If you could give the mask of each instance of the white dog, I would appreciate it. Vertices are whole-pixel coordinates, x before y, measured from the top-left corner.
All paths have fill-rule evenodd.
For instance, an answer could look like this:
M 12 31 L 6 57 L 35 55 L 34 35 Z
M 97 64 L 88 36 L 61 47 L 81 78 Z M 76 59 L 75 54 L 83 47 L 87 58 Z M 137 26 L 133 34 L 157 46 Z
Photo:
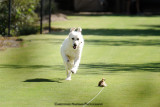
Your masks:
M 82 34 L 81 35 L 82 30 L 79 26 L 77 29 L 77 30 L 76 32 L 76 28 L 72 28 L 71 27 L 70 32 L 68 36 L 63 42 L 61 48 L 61 53 L 64 63 L 67 75 L 66 81 L 67 80 L 71 80 L 71 74 L 73 73 L 75 74 L 77 72 L 81 57 L 82 49 L 83 49 L 84 41 Z

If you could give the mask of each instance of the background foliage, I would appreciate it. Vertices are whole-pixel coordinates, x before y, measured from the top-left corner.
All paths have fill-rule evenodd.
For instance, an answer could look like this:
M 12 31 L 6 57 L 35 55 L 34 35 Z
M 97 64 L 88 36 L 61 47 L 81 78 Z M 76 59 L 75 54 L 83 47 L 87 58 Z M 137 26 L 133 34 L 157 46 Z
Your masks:
M 38 17 L 34 10 L 35 10 L 39 3 L 39 0 L 12 0 L 12 6 L 11 11 L 12 9 L 11 16 L 11 35 L 15 36 L 16 35 L 20 35 L 20 33 L 24 34 L 24 30 L 26 30 L 26 28 L 35 26 L 36 22 L 38 21 Z M 0 5 L 0 34 L 4 36 L 5 35 L 7 34 L 8 18 L 8 1 L 3 1 L 5 2 L 1 2 Z M 33 32 L 33 30 L 37 31 L 38 29 L 36 28 L 34 29 L 32 29 Z M 32 32 L 28 32 L 28 34 L 30 33 Z

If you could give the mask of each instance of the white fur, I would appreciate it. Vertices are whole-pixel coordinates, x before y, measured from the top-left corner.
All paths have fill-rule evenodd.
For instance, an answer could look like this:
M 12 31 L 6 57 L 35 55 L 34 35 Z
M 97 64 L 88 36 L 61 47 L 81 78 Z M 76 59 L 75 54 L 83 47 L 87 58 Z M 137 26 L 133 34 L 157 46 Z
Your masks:
M 66 81 L 67 80 L 71 80 L 71 75 L 72 73 L 76 73 L 78 69 L 81 57 L 82 49 L 83 49 L 84 41 L 83 37 L 81 33 L 82 29 L 79 27 L 77 30 L 78 31 L 74 31 L 77 29 L 76 28 L 72 28 L 71 27 L 70 32 L 68 36 L 63 42 L 61 48 L 61 53 L 64 63 L 67 75 Z M 75 44 L 76 46 L 77 44 L 76 49 L 73 48 Z M 76 39 L 80 38 L 79 39 L 79 40 Z M 74 41 L 73 39 L 74 37 Z

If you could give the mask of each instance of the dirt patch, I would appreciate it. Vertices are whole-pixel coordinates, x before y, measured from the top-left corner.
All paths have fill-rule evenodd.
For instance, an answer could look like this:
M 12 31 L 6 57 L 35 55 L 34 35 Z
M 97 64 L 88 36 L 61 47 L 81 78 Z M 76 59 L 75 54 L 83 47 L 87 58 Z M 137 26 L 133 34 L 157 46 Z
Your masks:
M 19 39 L 16 37 L 0 37 L 0 51 L 5 50 L 8 48 L 15 48 L 23 46 L 22 45 L 22 43 L 23 39 Z
M 57 21 L 67 21 L 68 20 L 66 15 L 61 13 L 57 14 L 52 14 L 51 17 L 51 21 L 54 21 L 52 22 Z M 43 21 L 44 23 L 48 23 L 49 18 L 48 14 L 47 16 L 44 16 Z
M 67 30 L 68 29 L 60 28 L 51 27 L 51 32 L 63 32 Z M 48 31 L 49 27 L 47 25 L 45 28 L 44 26 L 43 33 L 49 33 L 49 29 Z
M 68 20 L 66 15 L 61 13 L 57 14 L 52 14 L 51 17 L 51 22 L 60 21 L 67 21 Z M 59 28 L 51 27 L 51 31 L 58 32 L 62 32 L 66 30 L 66 29 Z M 45 16 L 44 16 L 43 20 L 43 24 L 46 25 L 49 23 L 49 16 L 47 15 Z M 44 27 L 43 32 L 44 33 L 48 33 L 49 32 L 48 29 L 49 29 L 48 26 L 44 26 L 43 29 Z

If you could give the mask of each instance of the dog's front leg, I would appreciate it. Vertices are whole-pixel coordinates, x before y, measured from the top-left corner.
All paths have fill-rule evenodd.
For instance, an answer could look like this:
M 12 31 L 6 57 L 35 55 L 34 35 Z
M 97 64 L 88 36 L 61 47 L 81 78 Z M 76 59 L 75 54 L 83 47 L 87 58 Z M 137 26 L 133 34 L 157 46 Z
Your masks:
M 72 72 L 71 74 L 69 63 L 68 65 L 69 62 L 65 62 L 65 66 L 66 72 L 67 77 L 66 80 L 71 80 L 71 76 Z
M 73 68 L 72 66 L 71 72 L 75 74 L 77 71 L 79 66 L 80 60 L 80 56 L 76 58 L 75 57 Z
M 66 80 L 71 80 L 71 73 L 70 68 L 71 70 L 71 65 L 69 57 L 63 52 L 61 52 L 61 56 L 62 55 L 65 67 L 67 76 Z
M 70 63 L 68 62 L 65 63 L 66 68 L 66 72 L 67 76 L 66 80 L 71 80 L 71 74 L 72 74 L 70 70 Z
M 66 80 L 71 80 L 71 75 L 72 73 L 68 70 L 66 70 L 67 76 Z

